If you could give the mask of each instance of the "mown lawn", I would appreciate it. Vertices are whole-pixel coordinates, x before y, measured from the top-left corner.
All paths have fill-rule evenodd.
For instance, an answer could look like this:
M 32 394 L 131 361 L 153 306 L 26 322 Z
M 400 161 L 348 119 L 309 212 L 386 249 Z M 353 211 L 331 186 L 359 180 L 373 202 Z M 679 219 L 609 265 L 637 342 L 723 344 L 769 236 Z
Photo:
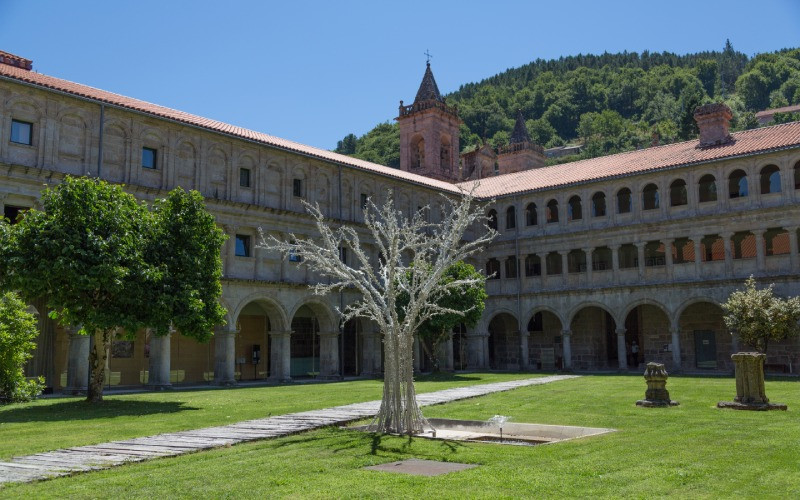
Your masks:
M 638 497 L 717 498 L 721 497 L 800 498 L 800 382 L 794 380 L 768 381 L 767 393 L 773 401 L 789 403 L 788 412 L 745 412 L 715 409 L 715 402 L 732 398 L 735 387 L 731 378 L 671 378 L 667 387 L 682 406 L 665 409 L 636 408 L 633 402 L 644 394 L 644 381 L 638 376 L 588 376 L 578 379 L 531 387 L 424 409 L 428 417 L 486 419 L 495 414 L 509 415 L 516 421 L 618 428 L 617 433 L 544 446 L 522 447 L 462 443 L 372 435 L 331 428 L 284 438 L 253 443 L 32 484 L 10 486 L 0 492 L 5 497 L 123 497 L 127 498 L 248 497 L 495 498 L 500 497 Z M 475 469 L 427 478 L 363 470 L 361 467 L 413 457 L 481 464 Z
M 98 405 L 91 405 L 78 398 L 43 399 L 29 404 L 0 406 L 0 459 L 68 447 L 231 423 L 239 421 L 358 402 L 380 399 L 382 382 L 378 380 L 361 380 L 336 383 L 293 384 L 280 386 L 253 387 L 222 390 L 218 389 L 148 393 L 130 395 L 106 396 L 105 401 Z M 525 374 L 472 373 L 456 375 L 444 374 L 420 377 L 417 385 L 419 392 L 429 392 L 453 387 L 509 380 L 539 375 Z

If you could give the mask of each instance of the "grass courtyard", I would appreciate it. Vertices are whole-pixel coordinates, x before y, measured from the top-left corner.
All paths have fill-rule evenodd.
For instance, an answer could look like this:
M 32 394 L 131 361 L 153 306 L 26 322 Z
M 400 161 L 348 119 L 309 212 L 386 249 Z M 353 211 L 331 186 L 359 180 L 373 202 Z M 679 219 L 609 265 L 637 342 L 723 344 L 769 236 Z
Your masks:
M 798 498 L 800 492 L 800 380 L 767 381 L 767 394 L 772 400 L 789 404 L 788 412 L 747 412 L 715 409 L 716 401 L 732 399 L 735 390 L 732 378 L 672 377 L 667 385 L 674 399 L 681 400 L 681 406 L 667 409 L 640 409 L 632 403 L 643 396 L 645 385 L 641 376 L 587 376 L 423 409 L 426 416 L 485 420 L 496 414 L 510 415 L 514 421 L 616 428 L 618 433 L 537 447 L 520 447 L 387 437 L 329 428 L 284 438 L 268 440 L 37 483 L 0 488 L 0 497 L 275 497 L 565 497 L 755 497 Z M 35 405 L 0 410 L 0 449 L 3 457 L 78 444 L 216 424 L 380 397 L 380 384 L 376 380 L 335 384 L 133 395 L 109 398 L 110 405 L 131 405 L 127 415 L 115 416 L 112 409 L 98 412 L 57 407 L 78 402 L 69 400 L 38 401 Z M 480 464 L 478 468 L 436 477 L 415 477 L 365 470 L 361 467 L 407 458 L 421 458 Z M 514 378 L 522 375 L 474 374 L 421 380 L 420 392 Z M 38 421 L 23 422 L 21 417 L 38 415 Z

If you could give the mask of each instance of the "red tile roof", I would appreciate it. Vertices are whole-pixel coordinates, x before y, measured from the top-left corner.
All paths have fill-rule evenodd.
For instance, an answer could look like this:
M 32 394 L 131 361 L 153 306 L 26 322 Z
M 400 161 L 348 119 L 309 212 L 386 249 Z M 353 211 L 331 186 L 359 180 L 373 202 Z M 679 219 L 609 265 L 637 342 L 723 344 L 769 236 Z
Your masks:
M 732 134 L 733 141 L 722 145 L 699 149 L 697 140 L 678 143 L 545 167 L 482 179 L 476 194 L 481 197 L 495 197 L 548 189 L 577 184 L 608 178 L 619 177 L 659 170 L 760 153 L 789 148 L 800 147 L 800 121 L 780 125 L 744 131 Z M 469 183 L 461 183 L 462 187 Z
M 84 85 L 7 65 L 0 63 L 0 78 L 7 78 L 97 101 L 141 112 L 256 142 L 283 150 L 295 152 L 339 164 L 446 191 L 457 192 L 458 188 L 452 184 L 412 173 L 339 154 L 258 132 L 139 100 Z
M 475 194 L 480 197 L 495 197 L 554 188 L 608 178 L 618 177 L 675 167 L 800 146 L 800 121 L 786 124 L 740 132 L 733 135 L 734 141 L 720 146 L 698 149 L 696 140 L 546 167 L 483 179 Z M 464 182 L 456 185 L 354 158 L 180 111 L 0 63 L 0 79 L 10 79 L 136 111 L 256 142 L 265 145 L 413 183 L 451 192 L 470 188 L 472 182 Z

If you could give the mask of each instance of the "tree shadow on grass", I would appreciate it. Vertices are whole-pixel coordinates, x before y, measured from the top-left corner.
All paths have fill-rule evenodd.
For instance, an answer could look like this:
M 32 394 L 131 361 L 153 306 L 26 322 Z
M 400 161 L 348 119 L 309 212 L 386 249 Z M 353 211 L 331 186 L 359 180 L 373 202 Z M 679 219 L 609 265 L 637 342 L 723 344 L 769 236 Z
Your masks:
M 199 410 L 199 408 L 187 406 L 182 402 L 157 402 L 118 400 L 108 400 L 95 404 L 82 401 L 69 401 L 40 406 L 24 406 L 0 412 L 0 423 L 52 422 L 80 420 L 94 420 L 125 416 L 142 416 L 156 414 L 173 414 L 182 412 Z

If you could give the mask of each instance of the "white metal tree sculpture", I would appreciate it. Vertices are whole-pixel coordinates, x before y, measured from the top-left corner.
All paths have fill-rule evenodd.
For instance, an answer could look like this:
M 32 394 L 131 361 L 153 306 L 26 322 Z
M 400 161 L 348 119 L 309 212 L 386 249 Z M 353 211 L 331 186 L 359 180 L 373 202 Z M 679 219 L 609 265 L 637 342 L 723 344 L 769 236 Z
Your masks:
M 383 397 L 379 413 L 370 426 L 372 431 L 403 434 L 422 433 L 427 423 L 417 405 L 413 377 L 413 362 L 412 357 L 414 333 L 422 322 L 439 314 L 465 312 L 454 311 L 437 306 L 437 299 L 446 294 L 457 293 L 477 280 L 455 280 L 445 285 L 441 284 L 442 273 L 454 263 L 474 255 L 493 239 L 496 233 L 486 226 L 482 208 L 476 205 L 471 191 L 455 198 L 444 197 L 441 221 L 433 223 L 426 220 L 424 208 L 409 218 L 396 209 L 390 192 L 386 202 L 380 208 L 369 200 L 364 212 L 367 242 L 378 250 L 378 257 L 367 252 L 355 227 L 346 225 L 334 228 L 318 207 L 306 204 L 309 214 L 314 218 L 319 235 L 318 239 L 304 238 L 293 234 L 285 241 L 261 233 L 259 246 L 281 252 L 284 256 L 297 255 L 315 273 L 331 281 L 312 286 L 317 295 L 345 289 L 356 289 L 362 297 L 341 311 L 342 321 L 358 317 L 373 320 L 382 332 L 385 356 Z M 398 296 L 405 292 L 410 299 L 403 315 L 398 315 L 396 305 Z M 340 258 L 341 248 L 349 248 L 354 258 L 351 265 Z M 467 241 L 464 235 L 469 228 L 478 228 Z

